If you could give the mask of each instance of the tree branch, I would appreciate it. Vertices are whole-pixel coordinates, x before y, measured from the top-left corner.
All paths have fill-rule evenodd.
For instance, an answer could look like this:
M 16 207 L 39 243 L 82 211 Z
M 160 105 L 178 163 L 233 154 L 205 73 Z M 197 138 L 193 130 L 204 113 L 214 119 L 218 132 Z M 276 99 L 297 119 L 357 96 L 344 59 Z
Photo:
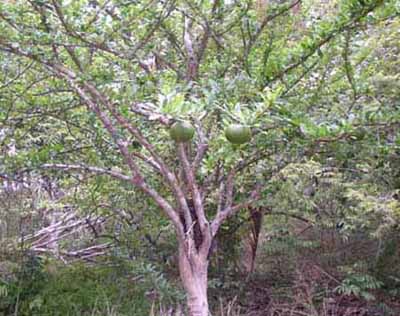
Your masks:
M 238 204 L 228 207 L 217 213 L 211 224 L 211 231 L 212 237 L 214 237 L 218 231 L 219 228 L 224 221 L 229 217 L 235 214 L 242 209 L 248 207 L 252 205 L 260 199 L 260 186 L 258 183 L 255 188 L 250 195 L 249 199 L 246 200 Z
M 190 191 L 191 191 L 195 210 L 201 231 L 204 236 L 208 228 L 208 222 L 205 215 L 204 209 L 200 192 L 198 188 L 193 170 L 191 167 L 186 154 L 185 148 L 183 143 L 178 143 L 177 145 L 178 149 L 178 153 L 184 170 L 185 175 Z
M 176 229 L 179 239 L 184 240 L 185 236 L 183 226 L 177 213 L 169 203 L 156 191 L 147 185 L 140 171 L 128 149 L 127 145 L 127 141 L 120 137 L 110 118 L 98 106 L 95 101 L 101 101 L 114 115 L 122 126 L 130 126 L 130 131 L 137 131 L 139 136 L 142 134 L 125 121 L 121 120 L 122 116 L 118 115 L 103 96 L 91 85 L 87 82 L 79 83 L 78 78 L 75 73 L 62 65 L 46 61 L 31 53 L 26 53 L 15 47 L 3 42 L 0 37 L 0 45 L 5 46 L 5 49 L 0 46 L 1 49 L 14 54 L 31 59 L 41 64 L 57 76 L 65 80 L 84 102 L 91 111 L 95 113 L 114 140 L 118 147 L 123 157 L 133 174 L 131 181 L 133 185 L 139 188 L 152 198 L 162 209 L 172 221 Z M 176 179 L 172 172 L 165 173 L 165 177 L 173 184 L 174 193 L 179 194 L 179 202 L 189 211 L 184 195 L 180 188 Z M 153 156 L 154 154 L 153 147 L 148 143 L 146 139 L 142 137 L 140 139 Z M 165 167 L 162 161 L 160 162 L 156 154 L 155 159 L 161 168 Z M 90 97 L 85 90 L 89 91 Z M 168 169 L 161 169 L 165 172 Z
M 195 122 L 195 126 L 198 138 L 199 139 L 197 147 L 197 152 L 193 162 L 193 171 L 196 173 L 208 149 L 208 141 L 206 136 L 201 125 L 201 123 L 200 119 L 194 118 Z
M 111 169 L 106 169 L 98 167 L 85 165 L 86 164 L 66 164 L 52 163 L 48 163 L 41 166 L 40 167 L 44 169 L 51 169 L 67 171 L 83 171 L 98 174 L 108 175 L 114 178 L 124 181 L 131 181 L 132 179 L 131 177 L 118 172 Z
M 157 121 L 161 124 L 165 126 L 170 126 L 170 125 L 172 121 L 172 117 L 166 115 L 159 112 L 156 107 L 152 104 L 151 103 L 135 102 L 130 107 L 131 111 L 144 117 L 150 121 Z
M 198 65 L 196 56 L 193 45 L 192 37 L 191 33 L 192 23 L 191 19 L 185 16 L 184 19 L 184 26 L 185 24 L 184 31 L 184 45 L 186 50 L 187 58 L 187 62 L 186 79 L 188 82 L 192 81 L 196 78 L 198 70 Z

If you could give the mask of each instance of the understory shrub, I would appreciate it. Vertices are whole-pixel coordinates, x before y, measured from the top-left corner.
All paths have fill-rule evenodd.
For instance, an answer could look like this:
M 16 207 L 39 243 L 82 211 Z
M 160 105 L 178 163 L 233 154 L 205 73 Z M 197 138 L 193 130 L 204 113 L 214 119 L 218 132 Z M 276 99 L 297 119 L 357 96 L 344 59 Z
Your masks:
M 15 273 L 13 281 L 0 280 L 1 295 L 0 300 L 0 316 L 10 315 L 29 316 L 35 315 L 46 316 L 71 316 L 100 315 L 105 316 L 148 315 L 152 305 L 157 304 L 172 304 L 180 299 L 180 293 L 153 265 L 133 262 L 109 262 L 102 264 L 89 264 L 77 263 L 65 265 L 37 257 L 29 257 Z

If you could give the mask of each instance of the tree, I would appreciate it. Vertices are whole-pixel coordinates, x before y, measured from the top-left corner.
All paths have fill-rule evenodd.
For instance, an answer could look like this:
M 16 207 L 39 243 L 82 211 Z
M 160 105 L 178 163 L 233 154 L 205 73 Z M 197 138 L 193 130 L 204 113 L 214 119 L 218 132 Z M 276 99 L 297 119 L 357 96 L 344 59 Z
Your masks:
M 291 13 L 302 1 L 296 0 L 260 7 L 267 12 L 260 15 L 252 1 L 142 1 L 68 1 L 6 1 L 0 5 L 0 43 L 3 90 L 1 106 L 4 110 L 0 117 L 5 135 L 3 142 L 9 149 L 3 160 L 9 174 L 54 170 L 111 177 L 121 184 L 133 187 L 152 200 L 171 222 L 177 236 L 180 275 L 186 292 L 189 311 L 192 316 L 208 315 L 207 284 L 208 261 L 214 239 L 223 223 L 242 209 L 260 203 L 267 192 L 266 180 L 287 164 L 313 154 L 316 146 L 352 137 L 357 126 L 350 123 L 330 129 L 309 118 L 314 111 L 304 103 L 294 104 L 303 97 L 291 98 L 290 93 L 295 88 L 307 90 L 301 83 L 313 69 L 326 66 L 336 51 L 335 41 L 363 27 L 393 17 L 395 1 L 342 1 L 337 12 L 311 29 L 294 30 L 296 19 L 303 18 L 297 13 L 294 18 Z M 223 127 L 232 122 L 251 125 L 253 129 L 253 140 L 248 144 L 232 147 L 223 136 Z M 169 128 L 174 122 L 188 119 L 196 126 L 195 142 L 171 143 L 168 134 Z M 348 80 L 355 92 L 350 65 L 346 63 Z M 17 153 L 10 154 L 10 148 L 15 145 Z M 330 123 L 338 118 L 326 117 Z M 346 110 L 351 113 L 354 103 Z

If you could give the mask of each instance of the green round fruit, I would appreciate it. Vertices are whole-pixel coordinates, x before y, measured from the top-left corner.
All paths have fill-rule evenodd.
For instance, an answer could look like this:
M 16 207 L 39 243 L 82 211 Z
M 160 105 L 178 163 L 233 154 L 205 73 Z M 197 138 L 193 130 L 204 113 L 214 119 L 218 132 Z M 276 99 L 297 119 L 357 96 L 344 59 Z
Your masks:
M 228 140 L 229 141 L 234 144 L 242 144 L 247 142 L 251 140 L 252 135 L 251 130 L 249 127 L 243 125 L 237 124 L 232 124 L 227 127 L 225 131 L 225 135 Z
M 170 135 L 173 140 L 177 142 L 185 142 L 189 141 L 193 138 L 195 130 L 191 124 L 187 122 L 176 122 L 171 126 L 170 131 Z

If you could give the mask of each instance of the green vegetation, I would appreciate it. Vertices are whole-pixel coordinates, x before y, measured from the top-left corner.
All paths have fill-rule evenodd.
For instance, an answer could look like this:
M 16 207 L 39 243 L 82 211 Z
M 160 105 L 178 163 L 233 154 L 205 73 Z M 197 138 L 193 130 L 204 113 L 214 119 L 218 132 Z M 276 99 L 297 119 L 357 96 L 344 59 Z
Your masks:
M 120 0 L 4 0 L 0 2 L 0 315 L 193 316 L 289 316 L 400 315 L 400 59 L 400 5 L 398 0 L 211 0 L 124 1 Z
M 53 262 L 44 262 L 41 258 L 28 258 L 15 273 L 15 279 L 7 284 L 7 293 L 3 293 L 0 308 L 1 315 L 10 315 L 14 313 L 21 315 L 77 315 L 130 315 L 134 313 L 138 315 L 147 315 L 155 301 L 151 299 L 152 295 L 163 295 L 157 298 L 160 302 L 169 303 L 179 301 L 181 294 L 152 266 L 143 264 L 121 263 L 115 262 L 106 266 L 101 265 L 89 266 L 78 263 L 67 266 Z

